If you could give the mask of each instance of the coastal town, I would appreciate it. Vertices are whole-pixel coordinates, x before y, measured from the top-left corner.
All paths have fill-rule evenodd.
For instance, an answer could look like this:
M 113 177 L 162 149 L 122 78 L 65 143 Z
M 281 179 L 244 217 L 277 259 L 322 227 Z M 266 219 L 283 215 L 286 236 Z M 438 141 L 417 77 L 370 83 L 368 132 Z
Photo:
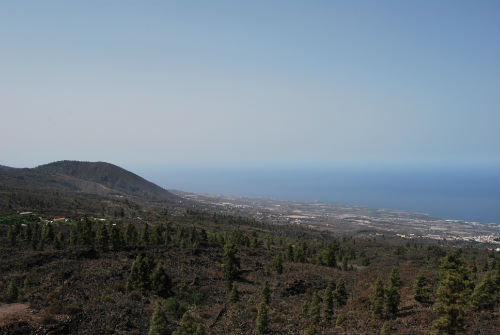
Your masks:
M 297 224 L 320 230 L 331 231 L 346 235 L 354 235 L 358 237 L 390 236 L 405 239 L 429 239 L 443 241 L 461 241 L 481 243 L 491 245 L 491 248 L 500 250 L 500 238 L 499 225 L 495 223 L 485 223 L 437 218 L 424 213 L 417 213 L 398 210 L 369 208 L 335 203 L 291 201 L 266 198 L 252 198 L 237 196 L 191 193 L 175 191 L 176 194 L 187 199 L 195 200 L 200 203 L 223 210 L 233 215 L 250 215 L 259 221 L 277 224 Z

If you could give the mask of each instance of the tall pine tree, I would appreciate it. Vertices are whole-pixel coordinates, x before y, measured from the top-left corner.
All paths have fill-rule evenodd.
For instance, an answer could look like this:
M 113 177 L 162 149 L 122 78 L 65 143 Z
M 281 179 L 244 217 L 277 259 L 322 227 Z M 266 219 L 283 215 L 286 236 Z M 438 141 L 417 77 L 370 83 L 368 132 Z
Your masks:
M 125 241 L 127 245 L 131 247 L 136 246 L 137 242 L 138 235 L 136 227 L 131 223 L 128 223 L 125 232 Z
M 470 298 L 470 294 L 473 287 L 473 282 L 469 279 L 470 271 L 469 267 L 462 255 L 460 251 L 455 251 L 448 254 L 441 260 L 440 273 L 441 278 L 437 289 L 435 302 L 433 308 L 439 313 L 439 318 L 433 322 L 432 328 L 435 334 L 446 334 L 453 335 L 463 330 L 465 313 L 464 309 Z
M 325 321 L 330 322 L 333 317 L 333 299 L 332 284 L 331 286 L 330 282 L 325 290 L 323 297 L 323 316 L 325 320 Z
M 313 294 L 312 300 L 309 312 L 310 314 L 311 319 L 314 323 L 318 323 L 320 321 L 321 317 L 321 310 L 320 303 L 321 299 L 318 293 L 315 291 Z
M 335 304 L 339 307 L 346 305 L 348 298 L 348 293 L 345 286 L 345 282 L 343 278 L 340 278 L 337 283 L 336 288 L 333 294 Z
M 262 301 L 264 301 L 268 306 L 270 303 L 270 292 L 269 285 L 268 281 L 265 281 L 262 291 Z
M 233 243 L 229 242 L 224 245 L 224 250 L 222 268 L 223 274 L 229 288 L 231 288 L 233 280 L 237 277 L 240 266 L 240 261 L 237 255 L 237 248 Z
M 157 302 L 157 303 L 150 322 L 150 326 L 149 330 L 148 335 L 170 335 L 170 333 L 168 327 L 168 321 L 164 312 L 159 302 Z
M 101 223 L 98 228 L 96 235 L 95 241 L 96 245 L 96 249 L 101 252 L 107 252 L 109 249 L 110 238 L 109 237 L 109 233 L 105 223 Z
M 382 319 L 384 316 L 385 291 L 382 280 L 379 276 L 376 281 L 374 287 L 371 298 L 371 306 L 372 316 L 373 318 Z
M 393 266 L 390 276 L 389 281 L 388 287 L 386 291 L 386 296 L 384 306 L 385 313 L 386 317 L 390 318 L 394 318 L 396 315 L 399 307 L 400 301 L 400 297 L 399 290 L 402 284 L 401 278 L 400 277 L 399 270 L 397 266 Z
M 167 274 L 162 264 L 158 263 L 155 268 L 151 275 L 151 289 L 152 293 L 164 298 L 166 298 L 170 295 L 170 291 L 172 286 L 172 283 L 170 278 Z
M 427 280 L 423 273 L 419 272 L 416 278 L 415 282 L 413 286 L 413 293 L 414 299 L 418 302 L 422 304 L 425 304 L 429 302 L 430 298 L 430 291 Z
M 269 332 L 268 317 L 268 308 L 267 304 L 263 301 L 262 301 L 259 306 L 258 311 L 256 322 L 256 326 L 255 333 L 258 334 L 268 334 Z

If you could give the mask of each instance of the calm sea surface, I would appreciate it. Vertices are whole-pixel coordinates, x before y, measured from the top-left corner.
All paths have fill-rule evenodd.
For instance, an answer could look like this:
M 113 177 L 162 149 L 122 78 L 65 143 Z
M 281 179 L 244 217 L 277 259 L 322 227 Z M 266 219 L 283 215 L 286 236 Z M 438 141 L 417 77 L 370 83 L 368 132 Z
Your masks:
M 500 223 L 500 169 L 494 166 L 480 167 L 474 167 L 376 168 L 304 168 L 300 169 L 284 168 L 160 168 L 134 169 L 148 179 L 167 189 L 175 189 L 192 192 L 241 195 L 252 197 L 269 197 L 285 200 L 296 200 L 334 202 L 378 208 L 384 208 L 423 212 L 441 218 Z

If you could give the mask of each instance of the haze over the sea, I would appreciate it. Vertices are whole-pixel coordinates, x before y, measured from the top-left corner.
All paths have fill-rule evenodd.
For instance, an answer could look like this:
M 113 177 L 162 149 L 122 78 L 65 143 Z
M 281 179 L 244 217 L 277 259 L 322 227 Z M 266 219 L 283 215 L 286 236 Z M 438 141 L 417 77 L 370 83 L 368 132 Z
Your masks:
M 334 202 L 378 208 L 398 209 L 426 213 L 439 218 L 494 223 L 500 223 L 500 194 L 498 190 L 500 179 L 497 166 L 470 166 L 399 166 L 371 167 L 353 166 L 292 168 L 288 167 L 254 168 L 214 167 L 210 168 L 158 167 L 142 168 L 140 173 L 164 187 L 200 193 L 227 194 L 254 197 L 268 197 L 285 200 L 294 200 Z

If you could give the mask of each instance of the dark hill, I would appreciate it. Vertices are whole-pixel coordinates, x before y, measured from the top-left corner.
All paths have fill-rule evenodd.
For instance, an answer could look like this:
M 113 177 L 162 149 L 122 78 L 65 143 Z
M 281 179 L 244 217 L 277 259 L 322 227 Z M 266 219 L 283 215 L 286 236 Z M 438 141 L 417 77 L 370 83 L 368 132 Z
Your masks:
M 131 172 L 112 164 L 100 162 L 60 161 L 32 168 L 13 168 L 5 166 L 0 166 L 0 189 L 3 195 L 19 194 L 28 192 L 34 198 L 33 192 L 38 193 L 63 195 L 67 198 L 84 196 L 99 199 L 130 201 L 136 203 L 154 205 L 164 205 L 178 203 L 181 199 L 164 189 Z M 11 202 L 11 199 L 3 199 L 4 204 Z M 27 203 L 23 208 L 30 208 Z
M 56 177 L 62 178 L 64 182 L 71 184 L 83 192 L 94 193 L 104 195 L 126 195 L 150 201 L 166 201 L 168 202 L 177 200 L 177 196 L 133 173 L 110 163 L 99 162 L 60 161 L 36 167 L 35 170 L 44 174 Z

